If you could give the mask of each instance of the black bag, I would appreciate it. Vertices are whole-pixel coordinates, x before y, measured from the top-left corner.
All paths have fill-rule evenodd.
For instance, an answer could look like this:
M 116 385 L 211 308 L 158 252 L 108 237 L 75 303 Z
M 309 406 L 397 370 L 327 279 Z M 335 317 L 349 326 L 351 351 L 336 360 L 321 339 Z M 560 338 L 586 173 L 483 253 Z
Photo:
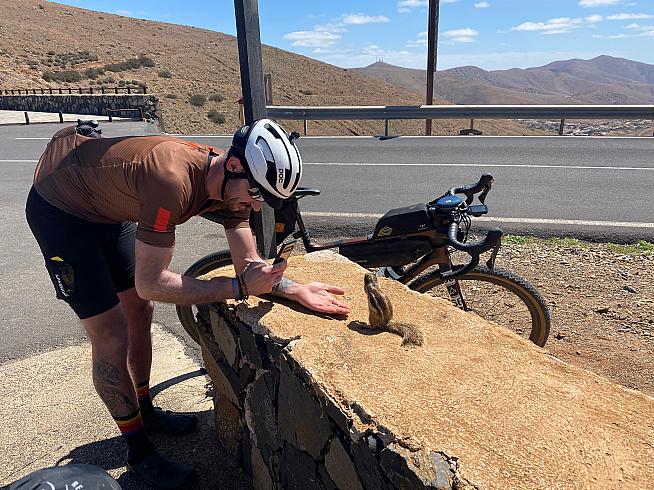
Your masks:
M 276 242 L 278 246 L 290 235 L 295 231 L 296 217 L 298 213 L 298 205 L 297 200 L 291 199 L 284 201 L 282 208 L 274 210 L 275 214 L 275 222 Z M 250 213 L 250 225 L 251 229 L 254 229 L 254 213 Z
M 298 213 L 298 202 L 294 199 L 284 201 L 282 208 L 275 210 L 275 222 L 276 242 L 278 246 L 290 235 L 295 231 L 296 217 Z
M 429 230 L 431 226 L 426 204 L 417 204 L 412 206 L 393 209 L 380 218 L 376 226 L 373 234 L 373 238 L 405 235 Z
M 366 268 L 392 266 L 402 266 L 413 262 L 422 256 L 430 252 L 432 248 L 430 241 L 425 238 L 419 238 L 401 239 L 397 239 L 371 240 L 363 243 L 343 246 L 339 248 L 339 253 L 351 260 Z

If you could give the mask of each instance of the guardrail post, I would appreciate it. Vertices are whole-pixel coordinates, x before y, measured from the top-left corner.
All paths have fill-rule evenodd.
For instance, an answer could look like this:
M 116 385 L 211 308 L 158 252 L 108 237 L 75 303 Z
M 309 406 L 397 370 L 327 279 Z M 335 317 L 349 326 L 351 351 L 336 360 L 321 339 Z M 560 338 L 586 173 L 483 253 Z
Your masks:
M 103 85 L 101 88 L 101 94 L 105 94 L 105 88 Z
M 146 94 L 147 92 L 147 86 L 145 85 L 142 86 L 143 92 L 143 94 Z
M 131 87 L 128 86 L 127 89 L 127 94 L 131 94 Z
M 258 0 L 234 0 L 241 81 L 245 119 L 246 124 L 261 118 L 265 118 L 267 114 L 262 63 L 258 7 Z M 258 252 L 265 258 L 272 258 L 276 253 L 276 243 L 274 230 L 275 224 L 274 210 L 265 203 L 260 212 L 254 214 L 254 225 Z
M 53 91 L 53 89 L 51 88 L 49 88 L 49 94 L 52 95 Z
M 24 114 L 26 123 L 26 125 L 29 125 L 30 123 L 29 117 L 27 112 L 25 110 Z
M 114 88 L 115 92 L 115 94 L 118 94 L 118 88 L 116 85 Z
M 59 94 L 62 94 L 62 88 L 59 88 Z
M 562 118 L 560 122 L 559 131 L 559 133 L 558 133 L 560 136 L 563 135 L 564 131 L 565 121 L 566 120 Z
M 33 95 L 36 95 L 36 89 L 33 89 Z
M 308 122 L 305 118 L 303 121 L 304 131 L 304 135 L 307 136 L 308 134 Z
M 390 120 L 386 119 L 384 121 L 384 136 L 389 136 L 389 121 Z
M 63 118 L 63 114 L 60 110 L 58 114 L 59 116 L 59 122 L 62 123 L 64 122 Z
M 39 89 L 41 90 L 41 93 L 43 96 L 44 92 L 44 88 Z
M 470 127 L 471 133 L 473 129 L 474 131 L 474 118 L 471 118 L 470 121 Z

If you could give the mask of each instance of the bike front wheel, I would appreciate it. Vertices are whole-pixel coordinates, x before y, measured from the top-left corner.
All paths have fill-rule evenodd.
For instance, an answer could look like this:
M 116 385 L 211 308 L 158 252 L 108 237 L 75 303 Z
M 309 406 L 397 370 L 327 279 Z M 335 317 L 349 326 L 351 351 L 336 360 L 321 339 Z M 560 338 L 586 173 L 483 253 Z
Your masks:
M 199 333 L 201 328 L 204 328 L 210 324 L 209 305 L 177 305 L 176 308 L 178 317 L 184 329 L 195 342 L 199 343 L 200 336 Z M 225 250 L 210 254 L 200 259 L 190 266 L 183 275 L 185 276 L 196 277 L 206 274 L 215 270 L 233 264 L 229 250 Z
M 550 333 L 551 321 L 548 307 L 539 292 L 523 278 L 509 271 L 497 268 L 492 271 L 483 265 L 458 278 L 465 300 L 467 309 L 490 321 L 501 325 L 530 340 L 537 345 L 544 346 Z M 449 300 L 449 296 L 438 271 L 434 270 L 420 276 L 408 285 L 413 290 Z

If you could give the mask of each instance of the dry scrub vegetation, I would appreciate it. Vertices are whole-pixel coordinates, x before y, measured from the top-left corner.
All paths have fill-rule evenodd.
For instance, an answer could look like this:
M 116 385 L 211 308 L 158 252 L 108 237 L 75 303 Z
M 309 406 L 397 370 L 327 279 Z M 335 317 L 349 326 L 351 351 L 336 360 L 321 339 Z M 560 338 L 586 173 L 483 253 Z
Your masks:
M 196 28 L 129 18 L 60 5 L 39 0 L 3 0 L 0 22 L 0 37 L 3 41 L 0 53 L 0 88 L 33 88 L 68 85 L 136 87 L 147 84 L 148 92 L 159 95 L 167 131 L 184 133 L 229 133 L 239 125 L 237 100 L 241 97 L 236 39 L 225 34 Z M 365 76 L 276 48 L 263 46 L 264 71 L 272 74 L 274 104 L 281 105 L 414 105 L 422 103 L 422 97 Z M 383 133 L 383 121 L 312 121 L 309 126 L 311 134 L 371 135 Z M 510 121 L 478 121 L 475 126 L 486 134 L 543 134 Z M 389 129 L 395 134 L 420 134 L 425 129 L 423 121 L 392 121 Z M 434 121 L 434 134 L 457 134 L 459 129 L 468 126 L 468 121 Z M 210 98 L 205 104 L 193 105 L 190 98 L 197 95 Z M 290 129 L 301 129 L 301 122 L 286 122 Z

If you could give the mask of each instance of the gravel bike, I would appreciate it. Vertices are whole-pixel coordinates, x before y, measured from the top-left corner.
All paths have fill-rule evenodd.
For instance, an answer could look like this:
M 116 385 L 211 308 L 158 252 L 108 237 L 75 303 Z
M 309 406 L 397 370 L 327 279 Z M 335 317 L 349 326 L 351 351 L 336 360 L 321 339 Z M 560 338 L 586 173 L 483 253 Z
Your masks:
M 486 319 L 502 325 L 525 337 L 540 346 L 544 346 L 549 336 L 551 323 L 548 307 L 537 289 L 519 276 L 507 270 L 495 267 L 495 263 L 501 244 L 502 231 L 495 228 L 488 231 L 481 241 L 468 241 L 472 218 L 489 213 L 485 201 L 493 182 L 493 176 L 484 173 L 477 183 L 452 188 L 440 197 L 428 203 L 393 209 L 379 219 L 372 234 L 361 237 L 318 243 L 312 239 L 306 227 L 299 208 L 299 200 L 305 197 L 319 195 L 321 190 L 313 188 L 298 188 L 291 198 L 286 201 L 283 209 L 276 212 L 276 243 L 281 243 L 288 235 L 301 240 L 307 253 L 334 248 L 342 255 L 368 269 L 376 269 L 377 273 L 401 282 L 416 291 L 448 299 L 458 308 L 475 313 Z M 198 342 L 198 328 L 209 321 L 208 305 L 178 306 L 177 311 L 181 323 L 192 338 Z M 184 275 L 196 277 L 231 264 L 229 249 L 207 255 L 189 267 Z M 490 251 L 490 255 L 485 264 L 480 264 L 480 255 Z M 479 204 L 473 204 L 476 196 Z

